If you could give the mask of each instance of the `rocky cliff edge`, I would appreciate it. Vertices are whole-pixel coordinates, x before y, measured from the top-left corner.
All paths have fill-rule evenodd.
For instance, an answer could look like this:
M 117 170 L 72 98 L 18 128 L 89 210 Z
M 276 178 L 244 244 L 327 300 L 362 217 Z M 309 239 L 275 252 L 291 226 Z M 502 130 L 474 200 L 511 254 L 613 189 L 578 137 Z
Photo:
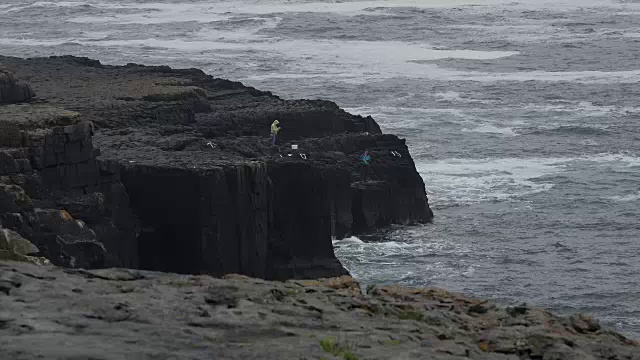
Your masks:
M 287 100 L 232 81 L 214 78 L 196 69 L 176 69 L 130 64 L 122 67 L 106 66 L 87 58 L 61 57 L 27 59 L 0 57 L 2 101 L 10 104 L 0 105 L 0 217 L 3 227 L 14 231 L 38 246 L 39 254 L 57 265 L 76 268 L 122 267 L 195 274 L 239 273 L 269 279 L 312 278 L 344 275 L 346 271 L 333 255 L 331 239 L 367 232 L 392 224 L 430 221 L 433 215 L 429 208 L 423 181 L 417 172 L 404 140 L 381 132 L 373 118 L 350 115 L 329 101 Z M 269 126 L 277 118 L 283 127 L 278 146 L 269 146 Z M 372 166 L 365 171 L 357 158 L 367 148 L 373 156 Z

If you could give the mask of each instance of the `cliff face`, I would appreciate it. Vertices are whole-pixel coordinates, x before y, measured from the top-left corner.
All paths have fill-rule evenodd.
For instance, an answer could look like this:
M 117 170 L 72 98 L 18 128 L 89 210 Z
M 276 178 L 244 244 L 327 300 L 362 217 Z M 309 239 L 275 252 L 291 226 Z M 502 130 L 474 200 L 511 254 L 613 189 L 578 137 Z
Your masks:
M 53 359 L 238 359 L 328 359 L 531 360 L 640 359 L 639 343 L 599 325 L 597 321 L 583 314 L 563 319 L 537 307 L 525 304 L 506 308 L 485 300 L 475 299 L 438 289 L 409 289 L 398 287 L 369 287 L 365 293 L 351 277 L 316 280 L 292 280 L 276 283 L 232 274 L 218 280 L 210 277 L 117 269 L 87 271 L 0 261 L 0 346 L 4 358 L 15 360 L 40 358 Z
M 195 69 L 180 70 L 132 65 L 121 67 L 104 66 L 93 60 L 70 57 L 25 60 L 0 57 L 0 61 L 39 94 L 30 104 L 0 106 L 0 158 L 2 225 L 19 233 L 36 244 L 54 264 L 75 267 L 119 266 L 186 273 L 237 273 L 276 279 L 335 276 L 347 273 L 334 256 L 330 238 L 365 232 L 394 223 L 425 222 L 432 218 L 424 188 L 404 141 L 392 135 L 383 135 L 373 119 L 350 115 L 329 101 L 285 100 L 235 82 L 213 78 Z M 269 146 L 269 126 L 276 117 L 283 127 L 278 146 Z M 373 156 L 372 166 L 364 168 L 357 158 L 367 148 Z

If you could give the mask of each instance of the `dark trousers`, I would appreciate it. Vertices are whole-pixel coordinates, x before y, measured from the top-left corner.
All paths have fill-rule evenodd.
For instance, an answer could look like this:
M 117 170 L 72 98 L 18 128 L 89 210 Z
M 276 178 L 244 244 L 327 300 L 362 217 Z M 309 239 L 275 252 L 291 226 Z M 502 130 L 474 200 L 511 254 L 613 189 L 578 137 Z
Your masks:
M 363 163 L 360 164 L 361 168 L 360 170 L 361 176 L 361 177 L 363 180 L 367 178 L 369 176 L 370 168 L 369 164 Z

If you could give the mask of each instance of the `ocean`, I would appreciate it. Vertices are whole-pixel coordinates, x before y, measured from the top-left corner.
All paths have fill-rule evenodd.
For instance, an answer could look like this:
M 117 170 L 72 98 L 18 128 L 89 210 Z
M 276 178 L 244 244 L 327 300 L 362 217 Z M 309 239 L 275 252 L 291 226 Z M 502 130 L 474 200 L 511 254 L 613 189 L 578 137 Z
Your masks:
M 492 299 L 505 304 L 532 303 L 563 314 L 587 312 L 630 337 L 640 338 L 640 27 L 640 1 L 564 0 L 550 2 L 531 0 L 380 0 L 331 2 L 296 0 L 106 0 L 46 1 L 4 0 L 0 5 L 0 54 L 24 57 L 72 54 L 98 59 L 106 64 L 137 63 L 201 68 L 212 75 L 231 79 L 289 98 L 317 98 L 335 101 L 352 113 L 373 116 L 387 132 L 406 138 L 426 187 L 435 216 L 433 223 L 421 226 L 397 226 L 374 234 L 334 241 L 336 254 L 357 279 L 366 284 L 398 283 L 409 286 L 436 286 Z

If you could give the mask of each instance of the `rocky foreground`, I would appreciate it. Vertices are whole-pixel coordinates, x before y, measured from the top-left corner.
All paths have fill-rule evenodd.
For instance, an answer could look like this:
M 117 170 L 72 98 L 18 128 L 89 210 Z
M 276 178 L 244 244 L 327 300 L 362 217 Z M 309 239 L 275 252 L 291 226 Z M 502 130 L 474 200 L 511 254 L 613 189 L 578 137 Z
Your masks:
M 3 226 L 30 241 L 39 249 L 38 255 L 60 266 L 75 268 L 123 267 L 193 274 L 240 273 L 261 278 L 280 279 L 329 277 L 347 274 L 333 253 L 331 239 L 374 230 L 392 224 L 429 221 L 433 216 L 428 204 L 424 184 L 402 139 L 382 133 L 373 118 L 350 115 L 329 101 L 285 100 L 242 84 L 212 77 L 196 69 L 176 69 L 135 65 L 105 66 L 94 60 L 72 57 L 24 59 L 0 56 L 0 159 L 0 220 Z M 269 132 L 273 120 L 278 118 L 283 128 L 278 147 L 270 147 Z M 370 171 L 365 172 L 357 158 L 367 148 L 374 156 Z
M 355 281 L 347 276 L 331 279 L 272 282 L 232 274 L 221 278 L 119 269 L 96 270 L 67 269 L 13 262 L 0 262 L 0 359 L 24 359 L 274 359 L 505 359 L 585 360 L 592 359 L 640 359 L 640 344 L 612 331 L 603 329 L 591 317 L 579 315 L 563 319 L 539 308 L 526 305 L 504 308 L 491 303 L 436 289 L 409 289 L 397 287 L 369 287 L 364 294 Z

